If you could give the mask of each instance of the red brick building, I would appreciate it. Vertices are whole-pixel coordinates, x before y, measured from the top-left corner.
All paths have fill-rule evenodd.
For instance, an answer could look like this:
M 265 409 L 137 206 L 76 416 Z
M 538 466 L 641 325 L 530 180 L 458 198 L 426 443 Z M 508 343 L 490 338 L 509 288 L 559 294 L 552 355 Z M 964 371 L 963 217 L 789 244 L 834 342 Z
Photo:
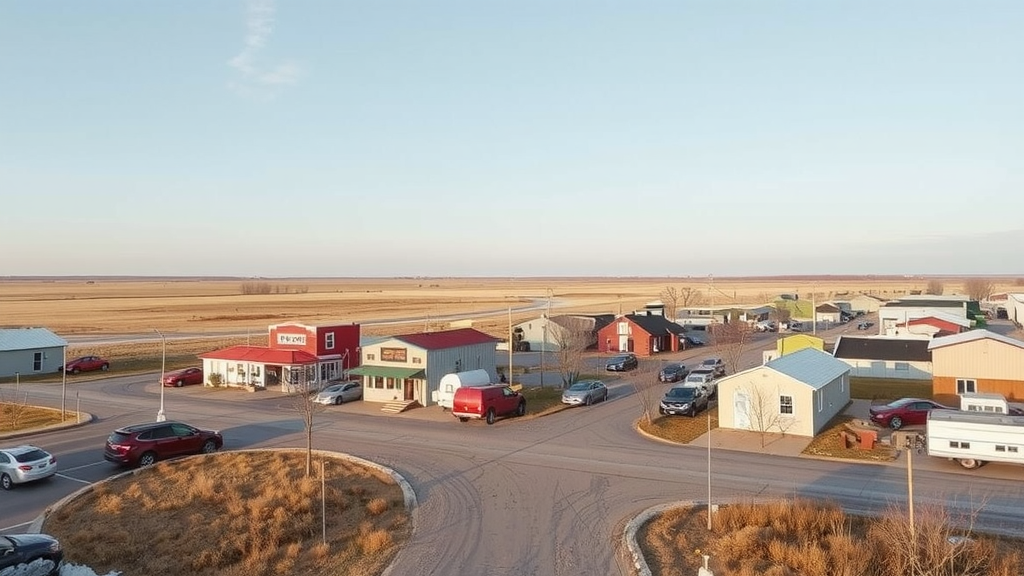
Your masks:
M 639 356 L 648 356 L 663 352 L 674 352 L 680 350 L 680 337 L 685 332 L 682 326 L 659 315 L 646 315 L 628 314 L 619 316 L 598 331 L 598 351 L 607 353 L 632 352 Z

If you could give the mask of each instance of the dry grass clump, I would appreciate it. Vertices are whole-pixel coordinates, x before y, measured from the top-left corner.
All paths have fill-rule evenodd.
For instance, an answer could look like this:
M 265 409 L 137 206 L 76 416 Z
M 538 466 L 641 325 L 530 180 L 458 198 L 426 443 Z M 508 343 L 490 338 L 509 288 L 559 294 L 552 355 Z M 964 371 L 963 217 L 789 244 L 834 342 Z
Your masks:
M 65 541 L 68 561 L 90 565 L 100 573 L 117 569 L 126 576 L 160 574 L 224 575 L 321 574 L 358 575 L 380 573 L 409 534 L 408 516 L 402 505 L 403 495 L 392 479 L 347 461 L 327 461 L 326 504 L 327 543 L 321 540 L 321 479 L 304 477 L 304 454 L 300 452 L 241 452 L 165 462 L 97 487 L 48 518 L 44 529 Z
M 28 403 L 29 399 L 23 396 L 15 398 L 15 394 L 11 393 L 12 400 L 6 401 L 0 397 L 0 432 L 7 432 L 17 430 L 23 430 L 48 426 L 62 422 L 61 411 L 49 408 L 33 406 Z M 70 419 L 76 418 L 76 412 L 67 411 L 66 416 Z
M 913 537 L 904 511 L 893 509 L 880 518 L 847 517 L 835 504 L 797 500 L 762 503 L 739 503 L 721 507 L 714 517 L 712 534 L 706 531 L 706 508 L 680 508 L 664 512 L 641 529 L 638 539 L 654 576 L 694 575 L 704 554 L 711 556 L 711 567 L 717 576 L 904 576 L 909 573 L 924 576 L 1010 576 L 1024 574 L 1024 543 L 971 533 L 969 542 L 951 543 L 951 537 L 964 535 L 965 531 L 953 527 L 964 524 L 940 509 L 925 509 L 917 513 Z
M 640 419 L 638 426 L 641 430 L 653 436 L 680 443 L 689 443 L 707 433 L 708 429 L 707 414 L 701 413 L 693 418 L 685 416 L 666 415 L 657 417 L 650 421 Z M 711 419 L 710 428 L 713 430 L 718 428 L 718 407 L 709 408 Z

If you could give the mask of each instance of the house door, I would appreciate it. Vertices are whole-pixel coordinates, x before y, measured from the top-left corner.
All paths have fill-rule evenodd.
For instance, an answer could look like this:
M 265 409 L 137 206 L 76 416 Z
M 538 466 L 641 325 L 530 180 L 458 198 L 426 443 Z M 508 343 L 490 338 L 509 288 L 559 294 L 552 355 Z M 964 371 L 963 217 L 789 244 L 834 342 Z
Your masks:
M 412 379 L 406 379 L 403 381 L 404 395 L 404 400 L 409 401 L 414 400 L 415 385 L 415 381 Z
M 746 392 L 736 391 L 734 394 L 734 425 L 736 429 L 741 429 L 750 430 L 750 403 L 749 396 Z
M 633 347 L 632 339 L 627 335 L 619 335 L 619 352 L 628 352 L 632 351 Z

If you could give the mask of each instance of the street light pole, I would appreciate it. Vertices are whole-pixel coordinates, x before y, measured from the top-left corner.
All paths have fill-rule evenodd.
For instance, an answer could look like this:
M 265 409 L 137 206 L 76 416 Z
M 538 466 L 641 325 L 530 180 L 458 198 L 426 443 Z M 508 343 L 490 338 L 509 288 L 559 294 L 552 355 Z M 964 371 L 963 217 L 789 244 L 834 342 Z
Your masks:
M 159 330 L 155 329 L 153 330 L 160 336 L 162 343 L 162 352 L 161 373 L 159 382 L 160 394 L 160 406 L 156 420 L 158 422 L 162 422 L 166 420 L 164 405 L 164 382 L 166 363 L 166 340 L 163 334 Z

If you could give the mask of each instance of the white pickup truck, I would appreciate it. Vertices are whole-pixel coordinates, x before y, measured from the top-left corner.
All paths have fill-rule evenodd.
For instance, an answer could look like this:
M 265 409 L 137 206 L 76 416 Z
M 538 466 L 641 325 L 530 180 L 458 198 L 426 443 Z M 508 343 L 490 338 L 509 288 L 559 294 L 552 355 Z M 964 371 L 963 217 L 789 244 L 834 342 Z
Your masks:
M 708 398 L 717 398 L 717 384 L 715 381 L 714 369 L 700 367 L 694 369 L 689 373 L 684 381 L 684 385 L 691 386 L 699 386 L 704 388 L 707 394 Z

